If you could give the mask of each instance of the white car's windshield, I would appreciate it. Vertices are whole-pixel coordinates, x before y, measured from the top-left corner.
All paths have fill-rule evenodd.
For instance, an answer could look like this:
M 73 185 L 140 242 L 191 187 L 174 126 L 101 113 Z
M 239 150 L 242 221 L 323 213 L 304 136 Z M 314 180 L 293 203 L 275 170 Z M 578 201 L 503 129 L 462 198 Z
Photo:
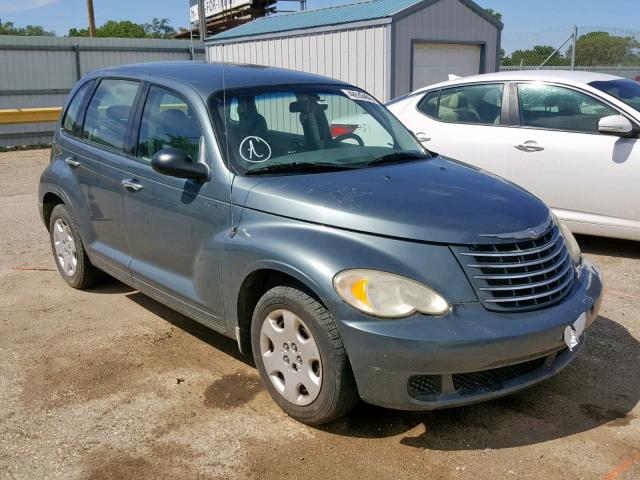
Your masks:
M 588 84 L 620 100 L 640 113 L 640 82 L 627 79 L 616 79 L 618 80 L 602 81 L 595 81 Z
M 305 173 L 366 167 L 384 162 L 406 161 L 427 157 L 428 153 L 397 119 L 372 97 L 364 92 L 351 87 L 315 86 L 287 86 L 229 90 L 212 95 L 210 106 L 218 130 L 226 132 L 221 138 L 223 154 L 236 172 L 243 175 L 253 175 L 275 173 Z M 361 132 L 376 132 L 365 135 Z

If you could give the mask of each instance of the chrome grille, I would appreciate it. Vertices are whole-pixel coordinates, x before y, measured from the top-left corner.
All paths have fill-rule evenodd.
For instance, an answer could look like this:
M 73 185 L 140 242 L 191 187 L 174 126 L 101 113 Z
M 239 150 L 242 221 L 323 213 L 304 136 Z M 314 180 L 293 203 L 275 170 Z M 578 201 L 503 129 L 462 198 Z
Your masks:
M 551 224 L 548 232 L 536 239 L 508 243 L 482 244 L 465 247 L 454 247 L 469 279 L 476 289 L 479 299 L 487 309 L 502 311 L 518 311 L 542 308 L 557 302 L 569 292 L 573 284 L 575 274 L 572 262 L 562 236 L 557 226 Z

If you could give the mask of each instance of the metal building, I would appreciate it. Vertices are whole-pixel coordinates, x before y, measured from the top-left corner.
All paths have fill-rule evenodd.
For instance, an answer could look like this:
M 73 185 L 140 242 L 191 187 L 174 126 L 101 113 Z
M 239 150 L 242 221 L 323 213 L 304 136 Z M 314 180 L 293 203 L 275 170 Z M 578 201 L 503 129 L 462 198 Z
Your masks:
M 208 61 L 223 61 L 275 66 L 300 70 L 340 79 L 359 86 L 384 101 L 447 78 L 448 74 L 466 75 L 497 71 L 499 64 L 500 39 L 502 24 L 470 0 L 370 0 L 364 2 L 261 18 L 221 33 L 205 40 Z

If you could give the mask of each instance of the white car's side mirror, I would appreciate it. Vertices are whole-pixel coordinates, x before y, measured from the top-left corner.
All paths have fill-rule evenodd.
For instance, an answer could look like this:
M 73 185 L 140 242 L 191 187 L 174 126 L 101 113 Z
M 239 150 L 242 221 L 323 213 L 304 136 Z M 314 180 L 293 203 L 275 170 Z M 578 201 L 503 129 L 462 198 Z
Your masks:
M 621 115 L 609 115 L 611 116 L 602 117 L 598 123 L 598 129 L 601 134 L 612 135 L 624 137 L 632 136 L 634 133 L 634 128 L 631 122 L 625 117 Z

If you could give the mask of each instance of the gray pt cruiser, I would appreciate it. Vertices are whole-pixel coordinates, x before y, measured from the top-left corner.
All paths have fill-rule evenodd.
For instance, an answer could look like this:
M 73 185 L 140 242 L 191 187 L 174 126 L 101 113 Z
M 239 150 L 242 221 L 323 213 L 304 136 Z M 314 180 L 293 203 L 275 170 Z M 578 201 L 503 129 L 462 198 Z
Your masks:
M 236 339 L 242 352 L 252 352 L 261 380 L 277 404 L 292 417 L 309 424 L 324 424 L 346 413 L 359 400 L 396 409 L 418 410 L 457 406 L 509 394 L 553 376 L 575 358 L 584 343 L 585 332 L 598 313 L 602 297 L 602 279 L 595 267 L 582 256 L 574 238 L 539 199 L 505 180 L 425 150 L 385 108 L 364 91 L 337 80 L 273 68 L 176 62 L 125 66 L 96 71 L 83 78 L 71 92 L 55 135 L 50 164 L 42 174 L 39 195 L 41 216 L 50 233 L 53 254 L 62 277 L 74 288 L 90 287 L 106 273 L 215 330 Z M 375 132 L 364 140 L 355 130 Z

